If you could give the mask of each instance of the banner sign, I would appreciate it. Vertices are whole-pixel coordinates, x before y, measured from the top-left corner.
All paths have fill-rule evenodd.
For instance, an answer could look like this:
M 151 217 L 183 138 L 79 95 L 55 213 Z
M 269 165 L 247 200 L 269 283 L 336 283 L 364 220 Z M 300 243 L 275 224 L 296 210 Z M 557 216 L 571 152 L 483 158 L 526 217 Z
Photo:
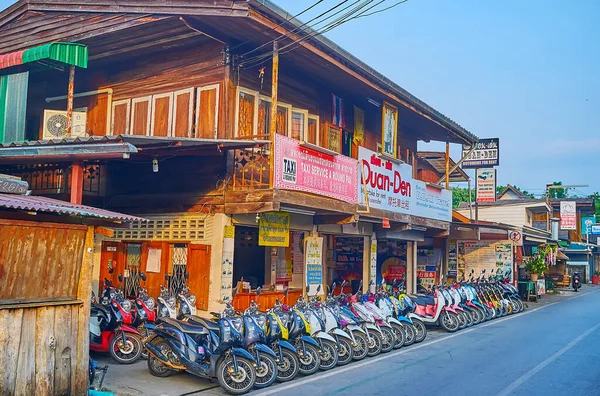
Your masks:
M 259 225 L 259 236 L 258 245 L 260 246 L 289 247 L 290 225 L 290 214 L 287 212 L 266 212 L 260 214 Z
M 275 142 L 274 188 L 280 189 L 300 191 L 329 197 L 353 204 L 358 202 L 357 176 L 358 170 L 357 163 L 355 159 L 342 155 L 329 155 L 301 146 L 298 141 L 276 133 Z
M 364 196 L 364 188 L 366 188 L 370 207 L 427 218 L 445 221 L 452 221 L 452 195 L 451 191 L 430 186 L 423 182 L 412 178 L 412 167 L 406 164 L 394 162 L 378 156 L 375 152 L 359 146 L 358 156 L 361 169 L 359 173 L 359 184 L 361 188 L 361 197 Z M 361 185 L 364 173 L 365 185 Z
M 590 230 L 591 230 L 591 234 L 600 234 L 600 225 L 591 225 Z
M 592 228 L 596 223 L 596 219 L 594 215 L 590 216 L 582 216 L 581 221 L 581 234 L 583 235 L 594 233 L 592 232 Z
M 463 161 L 462 166 L 463 169 L 472 168 L 488 167 L 499 166 L 499 138 L 489 138 L 487 139 L 480 139 L 475 145 L 475 150 Z M 462 155 L 464 158 L 471 149 L 471 145 L 462 145 Z
M 496 202 L 496 188 L 497 186 L 496 169 L 492 168 L 478 168 L 476 171 L 476 202 L 482 203 L 483 202 Z
M 513 245 L 511 241 L 457 241 L 458 251 L 458 279 L 463 280 L 469 277 L 472 269 L 476 278 L 484 268 L 488 274 L 493 269 L 499 271 L 503 274 L 510 272 L 510 282 L 513 278 Z
M 561 230 L 577 230 L 576 202 L 574 201 L 560 201 L 560 226 Z
M 323 237 L 313 237 L 311 236 L 306 238 L 305 252 L 306 272 L 306 284 L 309 288 L 308 293 L 309 296 L 313 296 L 317 294 L 317 290 L 318 286 L 323 284 Z M 323 293 L 323 289 L 321 289 L 321 293 Z
M 223 250 L 222 257 L 222 273 L 221 280 L 222 284 L 221 291 L 221 301 L 225 303 L 231 301 L 233 284 L 233 267 L 235 243 L 235 227 L 227 224 L 224 228 Z

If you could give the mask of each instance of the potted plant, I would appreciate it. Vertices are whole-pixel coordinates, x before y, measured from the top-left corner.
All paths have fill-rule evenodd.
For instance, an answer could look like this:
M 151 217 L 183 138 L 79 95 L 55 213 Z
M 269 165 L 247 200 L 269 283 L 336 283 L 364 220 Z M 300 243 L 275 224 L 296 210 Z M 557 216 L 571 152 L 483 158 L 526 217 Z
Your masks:
M 592 275 L 592 284 L 596 285 L 599 284 L 600 271 L 597 270 L 594 273 L 593 277 Z
M 526 271 L 530 274 L 532 281 L 537 281 L 539 276 L 544 274 L 549 268 L 546 259 L 547 253 L 546 249 L 540 247 L 537 252 L 526 261 L 525 266 Z

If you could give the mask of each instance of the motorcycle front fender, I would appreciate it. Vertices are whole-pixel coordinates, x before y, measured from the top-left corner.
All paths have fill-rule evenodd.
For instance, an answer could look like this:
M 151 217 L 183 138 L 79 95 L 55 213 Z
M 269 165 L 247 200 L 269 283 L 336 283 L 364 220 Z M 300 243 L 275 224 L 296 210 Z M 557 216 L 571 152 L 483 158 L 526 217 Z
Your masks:
M 231 349 L 231 353 L 236 356 L 242 357 L 247 359 L 251 361 L 251 362 L 255 362 L 255 360 L 253 356 L 247 351 L 245 349 L 233 347 Z
M 320 348 L 320 347 L 317 341 L 316 341 L 312 338 L 308 336 L 302 336 L 301 339 L 302 342 L 312 345 L 318 348 Z
M 399 316 L 397 319 L 400 323 L 404 322 L 412 325 L 413 323 L 410 317 L 414 317 L 418 318 L 418 316 L 414 314 L 410 313 L 408 318 L 403 316 Z M 412 315 L 414 316 L 411 316 Z
M 315 333 L 315 337 L 323 340 L 330 341 L 337 344 L 335 338 L 328 334 L 322 331 L 321 331 L 316 334 Z
M 155 324 L 151 323 L 146 323 L 145 325 L 144 323 L 144 328 L 145 328 L 149 330 L 154 330 L 157 326 Z
M 272 356 L 272 357 L 277 358 L 277 356 L 275 352 L 270 348 L 267 345 L 258 343 L 254 345 L 255 350 L 265 353 Z
M 332 333 L 337 336 L 345 338 L 349 340 L 353 340 L 351 339 L 353 338 L 344 331 L 338 328 L 332 330 Z
M 411 313 L 408 314 L 408 319 L 419 319 L 419 321 L 422 317 L 421 316 L 411 312 Z
M 392 324 L 402 325 L 400 321 L 397 319 L 390 317 L 388 318 L 387 319 L 387 323 Z
M 117 331 L 121 331 L 125 332 L 132 333 L 139 335 L 141 335 L 138 330 L 128 325 L 122 325 L 117 328 Z
M 278 345 L 282 348 L 290 351 L 294 353 L 295 354 L 297 354 L 297 350 L 293 345 L 286 341 L 280 340 L 278 343 Z
M 366 323 L 366 328 L 369 330 L 375 331 L 381 335 L 383 336 L 382 332 L 380 328 L 374 324 L 370 323 Z
M 346 328 L 349 332 L 353 332 L 356 331 L 361 333 L 365 335 L 366 335 L 366 331 L 361 327 L 357 325 L 349 324 Z
M 443 310 L 456 314 L 457 314 L 456 310 L 452 307 L 444 307 Z

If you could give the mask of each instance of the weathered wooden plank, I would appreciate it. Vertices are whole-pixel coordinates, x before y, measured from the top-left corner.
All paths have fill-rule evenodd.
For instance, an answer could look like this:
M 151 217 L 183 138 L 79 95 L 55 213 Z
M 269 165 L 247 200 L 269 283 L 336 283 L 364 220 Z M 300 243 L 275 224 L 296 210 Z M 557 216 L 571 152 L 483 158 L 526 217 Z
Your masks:
M 21 329 L 23 321 L 23 316 L 24 310 L 19 309 L 9 311 L 3 323 L 3 333 L 6 333 L 6 338 L 0 351 L 0 369 L 5 371 L 0 379 L 1 395 L 5 394 L 14 395 L 17 372 L 19 353 L 21 342 Z
M 4 395 L 7 391 L 7 371 L 10 367 L 7 362 L 6 353 L 7 353 L 9 340 L 11 339 L 11 335 L 9 329 L 9 320 L 12 321 L 12 311 L 6 310 L 0 310 L 0 321 L 3 325 L 3 331 L 0 331 L 0 394 Z
M 73 343 L 71 346 L 71 390 L 72 394 L 83 394 L 85 389 L 85 381 L 87 381 L 87 374 L 88 370 L 82 370 L 88 363 L 88 361 L 84 364 L 79 361 L 79 354 L 87 351 L 86 356 L 89 356 L 89 341 L 86 336 L 86 344 L 81 344 L 79 337 L 80 330 L 83 330 L 83 326 L 87 326 L 84 332 L 85 334 L 89 334 L 89 308 L 87 311 L 87 318 L 83 317 L 83 305 L 79 305 L 77 306 L 71 306 L 71 336 Z M 88 304 L 89 307 L 90 298 L 87 298 Z M 91 286 L 91 278 L 90 280 L 90 288 Z
M 357 205 L 344 202 L 326 197 L 318 196 L 300 192 L 283 190 L 274 190 L 274 201 L 283 204 L 293 205 L 319 211 L 328 211 L 345 213 L 347 214 L 352 213 L 356 213 Z
M 35 360 L 35 395 L 51 395 L 54 391 L 55 344 L 56 340 L 54 332 L 55 318 L 55 307 L 43 307 L 36 310 L 36 319 L 35 330 L 36 334 L 35 343 L 35 349 L 36 353 Z
M 276 203 L 270 202 L 260 202 L 256 203 L 238 203 L 240 204 L 229 203 L 225 204 L 224 209 L 226 214 L 239 214 L 258 213 L 270 211 L 278 211 L 280 206 Z
M 71 336 L 71 306 L 56 307 L 55 316 L 54 332 L 56 339 L 55 361 L 54 372 L 54 395 L 71 395 L 71 387 L 72 367 L 71 360 L 73 359 L 72 354 L 72 346 L 74 341 Z

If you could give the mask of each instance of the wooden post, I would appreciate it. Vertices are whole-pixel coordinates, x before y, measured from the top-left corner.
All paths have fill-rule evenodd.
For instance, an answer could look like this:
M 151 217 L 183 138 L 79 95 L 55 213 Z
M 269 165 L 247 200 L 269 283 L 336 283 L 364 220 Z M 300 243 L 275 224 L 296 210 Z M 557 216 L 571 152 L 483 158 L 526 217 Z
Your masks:
M 67 93 L 67 136 L 71 136 L 72 128 L 72 123 L 74 95 L 74 84 L 75 66 L 71 66 L 69 70 L 68 95 Z
M 450 170 L 449 172 L 450 166 L 450 146 L 449 142 L 446 142 L 446 147 L 445 168 L 445 186 L 446 190 L 449 190 L 450 186 L 449 185 L 449 178 Z
M 279 58 L 278 42 L 274 40 L 273 47 L 272 72 L 272 83 L 271 106 L 271 116 L 269 132 L 270 132 L 271 148 L 269 155 L 270 157 L 270 187 L 273 188 L 274 182 L 274 159 L 275 141 L 277 112 L 278 106 L 277 107 L 278 95 L 278 80 Z
M 83 177 L 83 164 L 82 160 L 77 162 L 73 162 L 71 168 L 71 187 L 70 202 L 74 204 L 82 204 Z

